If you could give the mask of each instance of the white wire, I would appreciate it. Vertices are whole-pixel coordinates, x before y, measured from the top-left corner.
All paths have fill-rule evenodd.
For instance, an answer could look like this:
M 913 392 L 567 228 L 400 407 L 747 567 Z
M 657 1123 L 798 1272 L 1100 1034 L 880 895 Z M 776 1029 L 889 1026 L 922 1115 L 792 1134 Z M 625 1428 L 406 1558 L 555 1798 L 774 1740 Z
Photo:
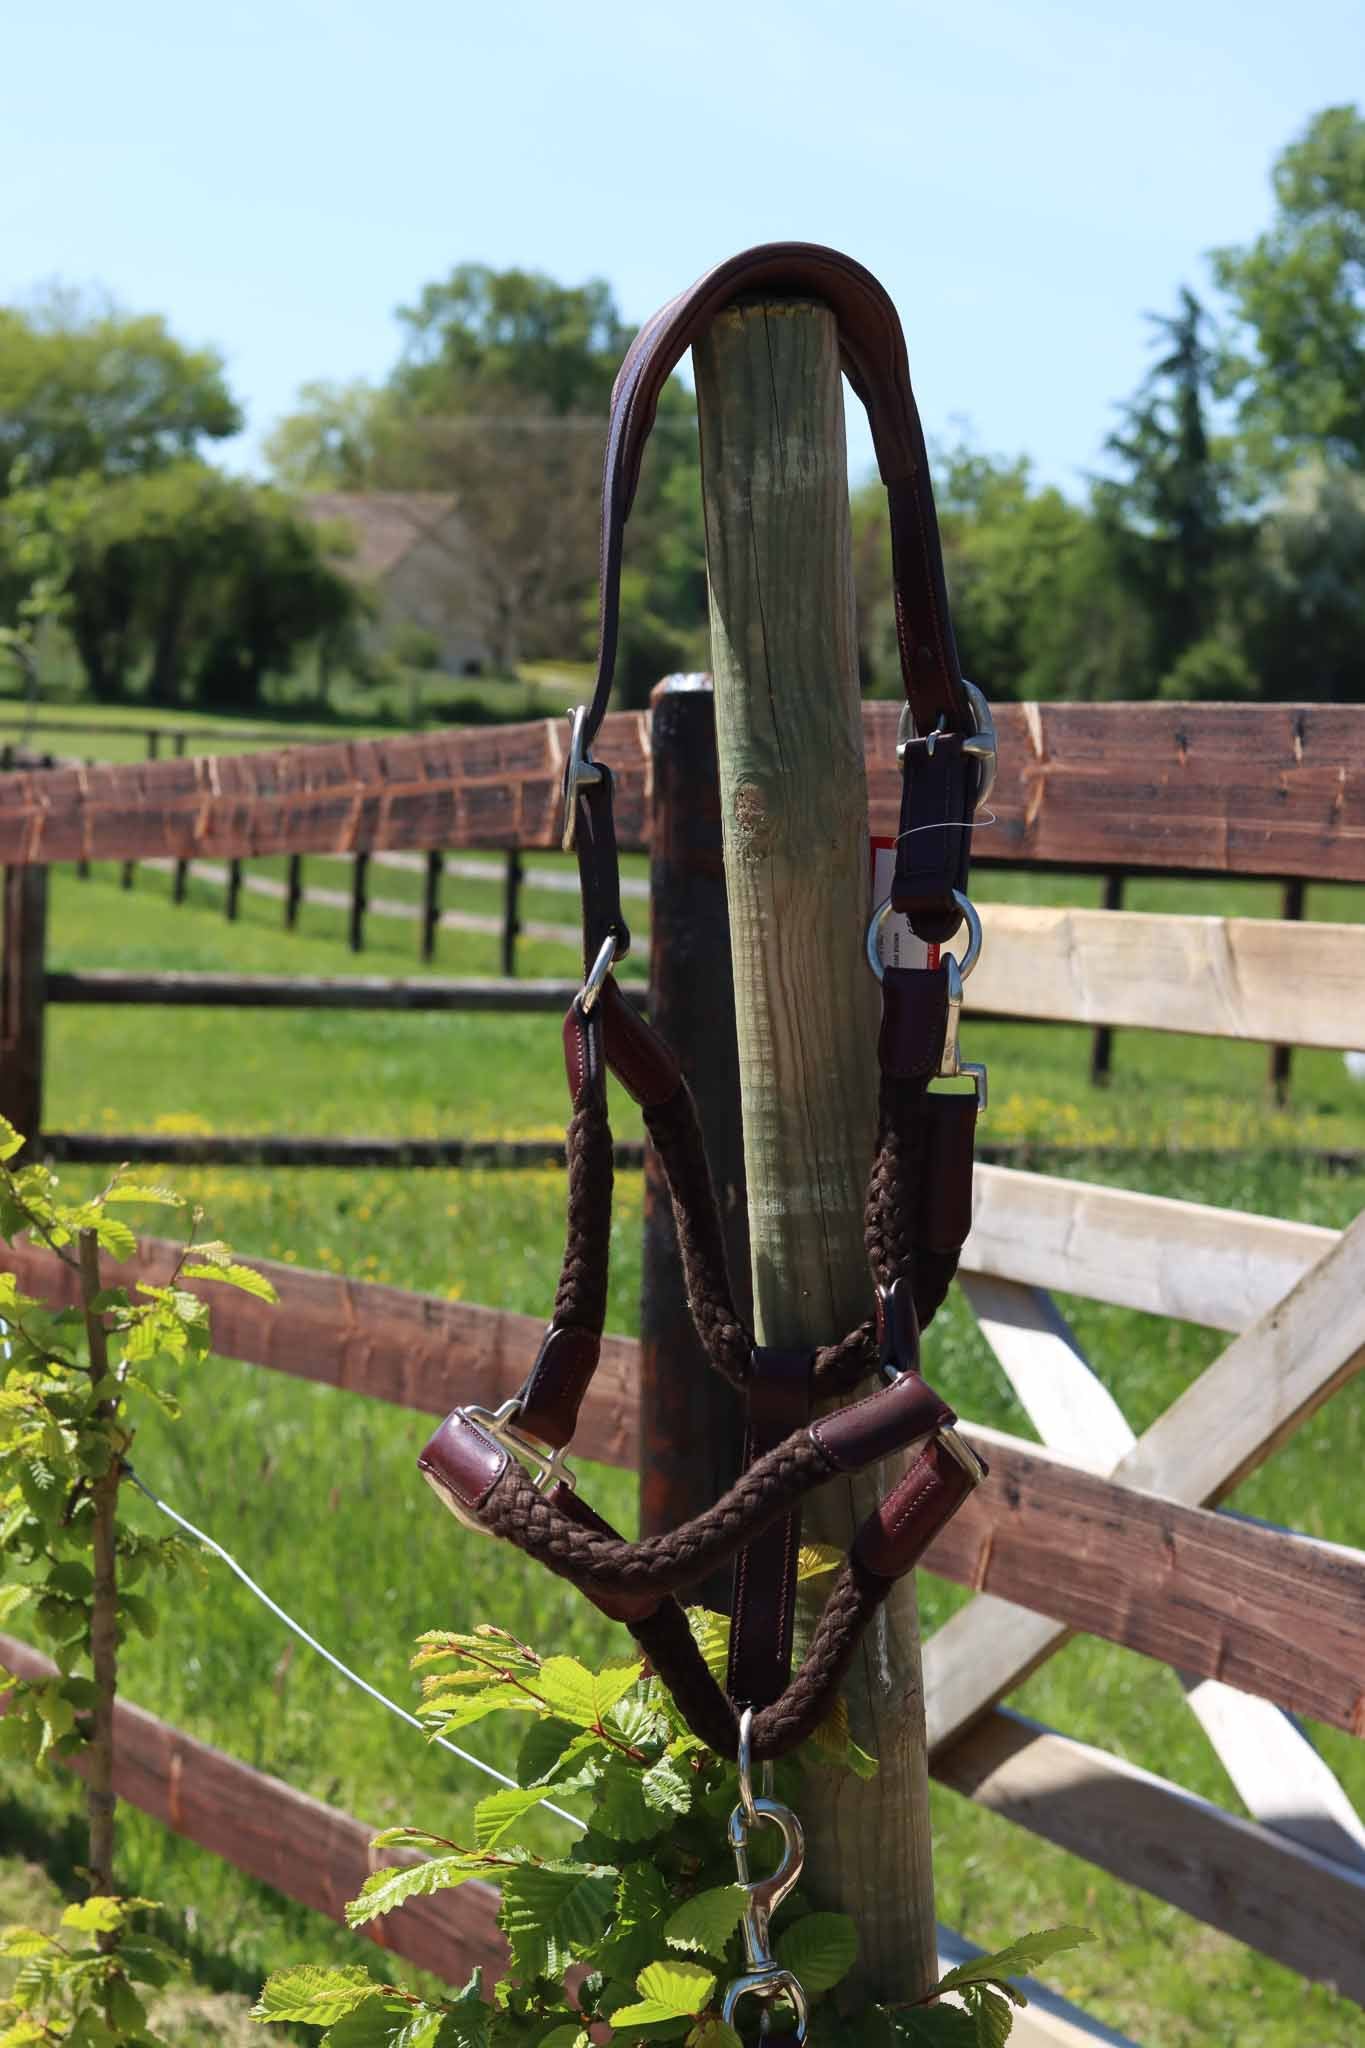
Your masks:
M 152 1504 L 226 1564 L 251 1593 L 296 1636 L 334 1668 L 346 1680 L 413 1728 L 428 1734 L 422 1722 L 353 1671 L 284 1611 L 225 1549 L 157 1496 L 129 1465 L 123 1465 L 124 1474 Z M 509 1788 L 518 1789 L 516 1781 L 485 1761 L 439 1735 L 430 1737 L 437 1745 Z M 547 1799 L 539 1806 L 583 1831 L 585 1822 Z

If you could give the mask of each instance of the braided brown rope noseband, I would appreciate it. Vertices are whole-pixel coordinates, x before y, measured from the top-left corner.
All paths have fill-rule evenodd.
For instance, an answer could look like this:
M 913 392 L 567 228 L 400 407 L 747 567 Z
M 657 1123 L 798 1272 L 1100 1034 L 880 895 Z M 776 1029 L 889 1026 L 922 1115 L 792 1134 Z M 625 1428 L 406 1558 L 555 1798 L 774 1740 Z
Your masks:
M 835 307 L 850 377 L 867 403 L 891 506 L 896 591 L 910 725 L 900 747 L 904 784 L 895 879 L 887 908 L 902 912 L 934 952 L 967 914 L 976 945 L 980 930 L 964 894 L 972 811 L 986 784 L 992 740 L 983 701 L 959 676 L 943 589 L 938 535 L 899 324 L 881 287 L 847 257 L 802 245 L 772 245 L 720 267 L 648 323 L 625 360 L 613 397 L 604 491 L 601 642 L 596 696 L 574 719 L 566 779 L 566 839 L 577 851 L 584 909 L 586 983 L 564 1022 L 570 1098 L 567 1241 L 553 1316 L 521 1394 L 496 1413 L 458 1407 L 430 1440 L 419 1461 L 424 1475 L 461 1521 L 514 1543 L 629 1627 L 697 1735 L 722 1754 L 736 1755 L 741 1708 L 752 1708 L 752 1756 L 775 1758 L 805 1739 L 829 1713 L 863 1630 L 898 1576 L 909 1570 L 986 1469 L 954 1432 L 955 1416 L 919 1375 L 919 1334 L 943 1301 L 970 1225 L 972 1150 L 985 1073 L 960 1066 L 955 1035 L 963 971 L 951 957 L 929 967 L 884 969 L 877 1140 L 864 1212 L 874 1311 L 844 1338 L 805 1354 L 759 1347 L 733 1302 L 720 1217 L 692 1096 L 668 1047 L 624 1000 L 610 970 L 630 945 L 621 910 L 610 770 L 588 752 L 608 699 L 615 648 L 622 529 L 657 396 L 681 353 L 726 302 L 756 285 L 815 294 Z M 623 1541 L 577 1494 L 562 1461 L 599 1356 L 606 1302 L 613 1162 L 605 1083 L 608 1068 L 637 1100 L 670 1189 L 690 1311 L 710 1363 L 745 1396 L 750 1416 L 744 1472 L 720 1500 L 681 1528 L 634 1543 Z M 854 1538 L 796 1676 L 787 1682 L 800 1503 L 815 1487 L 908 1449 L 910 1465 Z M 737 1570 L 727 1686 L 709 1670 L 676 1597 L 733 1559 Z M 813 1404 L 849 1394 L 875 1373 L 880 1383 L 861 1400 L 811 1422 Z M 977 1071 L 976 1095 L 929 1093 L 934 1076 Z

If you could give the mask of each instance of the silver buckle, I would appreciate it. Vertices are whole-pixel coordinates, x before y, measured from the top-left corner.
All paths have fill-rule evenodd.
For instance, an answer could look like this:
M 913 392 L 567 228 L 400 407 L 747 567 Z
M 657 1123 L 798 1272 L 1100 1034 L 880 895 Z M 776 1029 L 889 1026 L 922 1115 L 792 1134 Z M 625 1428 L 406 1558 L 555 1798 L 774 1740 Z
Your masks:
M 602 944 L 577 1000 L 584 1017 L 590 1014 L 598 999 L 613 966 L 617 950 L 617 940 L 615 934 L 609 934 Z
M 951 1426 L 938 1430 L 936 1439 L 963 1469 L 974 1487 L 981 1484 L 987 1475 L 986 1467 L 970 1445 Z
M 584 745 L 583 730 L 588 714 L 588 706 L 580 705 L 569 714 L 571 725 L 569 752 L 563 782 L 564 821 L 562 837 L 562 851 L 573 851 L 576 835 L 576 806 L 580 788 L 601 782 L 603 768 L 591 759 Z
M 546 1492 L 553 1484 L 562 1484 L 571 1490 L 576 1490 L 576 1476 L 566 1464 L 567 1446 L 552 1448 L 513 1427 L 522 1407 L 520 1396 L 514 1396 L 494 1411 L 471 1403 L 458 1410 L 462 1417 L 475 1423 L 518 1459 L 529 1472 L 537 1491 Z
M 980 764 L 979 784 L 974 808 L 978 809 L 985 803 L 995 784 L 998 760 L 996 731 L 988 700 L 978 686 L 964 678 L 963 685 L 973 717 L 974 731 L 962 740 L 962 752 Z M 902 708 L 898 725 L 896 748 L 898 762 L 903 762 L 905 753 L 912 740 L 918 738 L 908 701 Z M 927 753 L 932 756 L 939 738 L 946 735 L 946 721 L 941 717 L 935 729 L 923 737 Z

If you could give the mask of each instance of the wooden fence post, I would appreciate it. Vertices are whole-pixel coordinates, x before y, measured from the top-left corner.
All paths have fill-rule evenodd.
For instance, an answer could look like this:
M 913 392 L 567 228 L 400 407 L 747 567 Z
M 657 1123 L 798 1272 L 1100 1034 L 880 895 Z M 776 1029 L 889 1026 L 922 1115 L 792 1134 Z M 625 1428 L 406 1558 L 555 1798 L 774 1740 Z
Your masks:
M 424 880 L 421 925 L 421 959 L 427 964 L 434 960 L 441 915 L 440 891 L 443 863 L 442 851 L 433 848 L 427 851 Z
M 516 942 L 521 928 L 519 916 L 519 898 L 524 872 L 519 849 L 512 848 L 507 855 L 504 897 L 504 919 L 502 935 L 502 972 L 505 977 L 514 977 L 516 973 Z
M 172 889 L 172 899 L 175 904 L 181 905 L 186 901 L 190 862 L 186 859 L 177 859 L 174 866 Z
M 1268 1078 L 1272 1095 L 1277 1106 L 1284 1106 L 1288 1100 L 1291 1075 L 1293 1048 L 1288 1043 L 1270 1047 Z M 1305 884 L 1302 878 L 1285 879 L 1282 890 L 1281 918 L 1287 921 L 1301 921 L 1304 913 Z
M 174 754 L 176 758 L 183 758 L 186 746 L 186 734 L 183 729 L 175 731 L 174 738 Z
M 133 889 L 137 862 L 129 858 L 122 863 L 120 876 L 121 886 L 126 892 Z
M 296 927 L 303 896 L 303 875 L 302 856 L 296 853 L 288 856 L 286 889 L 284 901 L 284 924 L 286 929 L 292 929 Z
M 364 944 L 364 921 L 367 904 L 367 889 L 369 854 L 362 850 L 353 855 L 353 870 L 348 939 L 350 951 L 360 954 Z
M 3 956 L 0 960 L 0 1111 L 24 1137 L 37 1141 L 42 1120 L 47 891 L 47 868 L 40 866 L 6 867 L 3 891 Z
M 749 1315 L 748 1246 L 733 979 L 722 848 L 713 696 L 706 677 L 676 676 L 657 684 L 651 698 L 650 1017 L 677 1056 L 695 1096 L 725 1229 L 727 1254 L 738 1307 Z M 713 1503 L 738 1474 L 743 1423 L 734 1391 L 711 1367 L 689 1316 L 671 1201 L 657 1154 L 646 1148 L 641 1312 L 640 1505 L 643 1535 L 674 1529 Z M 729 1610 L 729 1573 L 697 1589 L 696 1597 L 719 1611 Z
M 862 1236 L 863 1199 L 875 1128 L 877 1000 L 863 952 L 869 889 L 867 795 L 857 671 L 845 439 L 836 325 L 829 309 L 806 302 L 746 302 L 723 311 L 695 350 L 722 817 L 733 948 L 756 1331 L 764 1345 L 811 1347 L 842 1335 L 867 1317 L 872 1290 Z M 912 1574 L 895 1589 L 843 1687 L 854 1734 L 881 1762 L 872 1784 L 835 1771 L 811 1774 L 802 1790 L 809 1851 L 803 1883 L 812 1902 L 852 1913 L 860 1933 L 859 1990 L 865 1996 L 904 2002 L 922 1996 L 936 1973 L 931 1851 L 916 1599 Z M 891 1476 L 883 1466 L 855 1482 L 830 1482 L 807 1507 L 807 1535 L 844 1549 Z
M 1092 1035 L 1090 1067 L 1090 1078 L 1092 1085 L 1099 1087 L 1107 1086 L 1111 1071 L 1113 1040 L 1113 1031 L 1111 1026 L 1097 1026 Z M 1106 911 L 1117 911 L 1122 908 L 1124 877 L 1119 871 L 1110 871 L 1104 876 L 1101 907 Z
M 160 747 L 160 733 L 158 729 L 148 728 L 146 735 L 146 757 L 150 762 L 159 759 Z
M 236 921 L 239 914 L 240 898 L 242 883 L 242 860 L 235 857 L 229 860 L 225 896 L 225 916 L 228 921 Z

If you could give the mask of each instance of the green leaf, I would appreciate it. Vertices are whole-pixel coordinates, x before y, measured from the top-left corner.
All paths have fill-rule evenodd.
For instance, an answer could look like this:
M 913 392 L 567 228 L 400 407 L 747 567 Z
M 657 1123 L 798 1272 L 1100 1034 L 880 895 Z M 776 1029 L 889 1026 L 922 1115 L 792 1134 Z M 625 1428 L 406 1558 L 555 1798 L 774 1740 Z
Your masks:
M 100 1246 L 116 1258 L 121 1260 L 130 1258 L 136 1253 L 137 1243 L 135 1235 L 126 1224 L 107 1215 L 101 1210 L 94 1225 L 97 1240 Z
M 159 1627 L 160 1616 L 155 1605 L 143 1595 L 129 1592 L 121 1592 L 118 1599 L 120 1615 L 125 1615 L 141 1635 L 148 1639 L 155 1638 Z
M 88 1566 L 76 1559 L 69 1559 L 61 1562 L 49 1569 L 46 1582 L 48 1590 L 71 1599 L 83 1601 L 90 1599 L 93 1593 L 93 1575 Z
M 0 1623 L 6 1622 L 27 1602 L 35 1595 L 35 1587 L 28 1584 L 13 1584 L 0 1589 Z
M 638 1844 L 660 1834 L 668 1825 L 670 1815 L 647 1802 L 643 1786 L 643 1773 L 618 1756 L 611 1756 L 602 1767 L 592 1815 L 593 1829 L 619 1843 Z
M 544 1716 L 531 1725 L 522 1741 L 515 1772 L 519 1784 L 528 1789 L 549 1780 L 569 1756 L 594 1745 L 595 1739 L 557 1716 Z
M 809 1543 L 798 1546 L 797 1581 L 801 1584 L 837 1569 L 844 1563 L 844 1553 L 830 1545 Z
M 651 1861 L 628 1862 L 621 1871 L 616 1897 L 612 1935 L 599 1948 L 597 1960 L 609 1975 L 633 1981 L 636 1974 L 660 1953 L 664 1940 L 663 1925 L 674 1902 L 665 1878 Z
M 908 2048 L 976 2048 L 978 2040 L 974 2018 L 954 2004 L 900 2009 L 894 2015 L 896 2038 Z
M 275 1303 L 278 1298 L 275 1288 L 267 1277 L 246 1265 L 233 1262 L 226 1265 L 196 1263 L 186 1263 L 181 1269 L 183 1278 L 215 1281 L 232 1286 L 270 1303 Z
M 852 1967 L 857 1957 L 857 1932 L 850 1916 L 831 1912 L 817 1912 L 806 1915 L 789 1927 L 775 1945 L 778 1962 L 797 1977 L 809 1996 L 815 1997 L 829 1990 L 843 1978 Z
M 337 1969 L 301 1964 L 272 1974 L 263 1988 L 257 2003 L 251 2010 L 251 2017 L 262 2022 L 299 2021 L 328 2026 L 377 1993 L 378 1986 L 367 1970 L 358 1966 Z
M 948 1972 L 935 1987 L 936 1993 L 975 1983 L 1002 1983 L 1011 1976 L 1030 1973 L 1053 1955 L 1090 1943 L 1095 1938 L 1089 1930 L 1075 1926 L 1065 1925 L 1058 1928 L 1029 1933 L 1004 1949 L 969 1960 Z
M 612 1708 L 639 1680 L 644 1666 L 640 1660 L 626 1666 L 610 1667 L 594 1675 L 572 1657 L 558 1656 L 545 1660 L 538 1675 L 538 1688 L 551 1711 L 582 1728 L 598 1727 Z
M 11 1957 L 28 1957 L 47 1953 L 55 1946 L 53 1937 L 34 1927 L 19 1924 L 9 1926 L 0 1931 L 0 1955 Z
M 640 1787 L 646 1806 L 653 1811 L 668 1818 L 686 1813 L 691 1809 L 693 1788 L 691 1776 L 679 1770 L 674 1762 L 665 1757 L 645 1771 L 640 1778 Z
M 516 1967 L 522 1976 L 554 1976 L 567 1963 L 570 1944 L 586 1949 L 597 1942 L 607 1923 L 615 1900 L 617 1872 L 608 1866 L 562 1862 L 522 1865 L 509 1870 L 502 1884 L 501 1922 L 513 1948 Z
M 5 1117 L 0 1116 L 0 1162 L 4 1162 L 14 1157 L 22 1148 L 26 1140 Z
M 668 1960 L 654 1963 L 642 1970 L 636 1980 L 640 2002 L 617 2009 L 612 2015 L 613 2031 L 633 2025 L 648 2025 L 697 2014 L 706 2006 L 716 1985 L 715 1974 L 696 1964 Z
M 978 2048 L 1003 2048 L 1013 2028 L 1013 2009 L 1009 2000 L 998 1991 L 985 1985 L 974 1987 L 972 2006 Z
M 422 2005 L 414 2006 L 403 1998 L 375 1995 L 345 2015 L 332 2026 L 325 2038 L 326 2048 L 432 2048 L 441 2027 L 443 2013 L 438 2009 Z
M 554 2028 L 537 2042 L 537 2048 L 590 2048 L 590 2037 L 586 2029 L 573 2021 Z
M 117 1897 L 106 1895 L 96 1895 L 84 1901 L 70 1905 L 62 1912 L 60 1924 L 78 1931 L 95 1934 L 113 1932 L 122 1926 L 126 1917 L 125 1903 Z
M 685 2048 L 743 2048 L 742 2040 L 738 2033 L 717 2015 L 711 2014 L 703 2017 L 686 2036 Z
M 352 1929 L 394 1909 L 406 1899 L 456 1887 L 475 1876 L 493 1874 L 486 1860 L 461 1852 L 405 1867 L 389 1868 L 371 1872 L 356 1898 L 348 1902 L 345 1909 L 347 1923 Z
M 171 1188 L 159 1185 L 118 1182 L 108 1189 L 104 1197 L 105 1203 L 126 1203 L 145 1202 L 163 1206 L 185 1207 L 185 1197 Z
M 739 1924 L 744 1911 L 744 1892 L 736 1885 L 727 1885 L 699 1893 L 679 1907 L 669 1918 L 664 1929 L 664 1937 L 670 1945 L 683 1949 L 703 1951 L 719 1958 L 723 1956 L 726 1943 Z
M 482 1799 L 474 1807 L 475 1845 L 481 1850 L 487 1849 L 503 1838 L 525 1815 L 550 1797 L 582 1791 L 593 1783 L 596 1773 L 591 1769 L 554 1784 L 528 1788 L 505 1788 Z
M 139 2039 L 144 2035 L 147 2019 L 146 2007 L 125 1977 L 115 1976 L 109 1981 L 107 1989 L 107 2015 L 110 2023 L 116 2030 Z

